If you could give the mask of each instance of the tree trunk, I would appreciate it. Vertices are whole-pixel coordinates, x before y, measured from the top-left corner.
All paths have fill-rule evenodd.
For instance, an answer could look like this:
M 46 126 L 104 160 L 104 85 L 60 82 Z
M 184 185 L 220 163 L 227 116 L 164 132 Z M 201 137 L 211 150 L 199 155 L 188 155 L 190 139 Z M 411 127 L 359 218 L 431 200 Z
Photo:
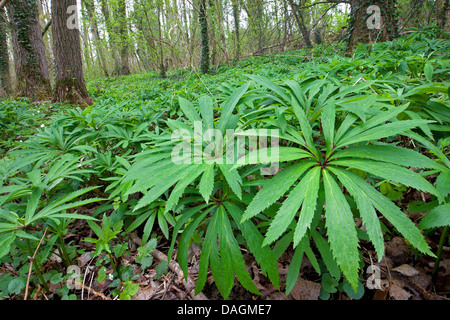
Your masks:
M 303 15 L 301 11 L 296 4 L 294 4 L 293 0 L 289 0 L 289 3 L 291 7 L 293 14 L 298 26 L 301 33 L 304 41 L 307 48 L 312 48 L 312 45 L 310 39 L 310 34 L 307 29 L 306 24 L 305 26 Z
M 118 34 L 120 41 L 120 55 L 121 63 L 118 72 L 119 75 L 130 75 L 129 56 L 128 33 L 127 19 L 126 10 L 126 5 L 125 0 L 118 0 L 118 6 L 116 14 L 116 20 L 118 24 Z
M 6 39 L 7 31 L 7 23 L 6 14 L 3 8 L 0 11 L 0 97 L 5 97 L 11 94 L 10 70 L 9 67 L 9 58 L 7 42 L 7 37 Z
M 232 1 L 233 13 L 234 24 L 235 34 L 235 40 L 234 38 L 235 44 L 235 59 L 239 61 L 240 55 L 240 36 L 239 32 L 240 26 L 240 22 L 239 15 L 240 13 L 238 0 L 234 0 Z
M 103 14 L 105 20 L 105 24 L 108 35 L 110 50 L 111 48 L 113 58 L 114 60 L 114 72 L 118 73 L 117 72 L 120 68 L 119 53 L 118 55 L 117 47 L 114 40 L 115 35 L 114 35 L 112 22 L 111 20 L 109 8 L 106 0 L 101 0 L 101 10 Z
M 67 8 L 76 4 L 77 0 L 51 0 L 53 27 L 53 47 L 55 58 L 55 79 L 54 102 L 66 102 L 70 104 L 78 104 L 83 107 L 93 104 L 85 85 L 82 67 L 82 60 L 80 40 L 80 31 L 76 28 L 68 28 L 67 23 L 69 16 L 67 13 Z
M 15 68 L 18 86 L 17 87 L 18 95 L 28 97 L 34 100 L 45 100 L 51 97 L 51 86 L 45 54 L 45 49 L 42 36 L 42 29 L 38 17 L 38 9 L 35 0 L 16 0 L 8 3 L 7 7 L 8 9 L 11 22 L 11 38 L 13 43 Z
M 199 7 L 199 21 L 201 28 L 201 55 L 200 68 L 201 72 L 205 74 L 209 72 L 209 46 L 208 29 L 206 15 L 206 0 L 200 0 Z
M 369 43 L 389 41 L 394 39 L 398 36 L 397 19 L 397 13 L 396 0 L 352 0 L 351 5 L 351 10 L 349 22 L 349 40 L 347 49 L 347 53 L 350 53 L 358 43 Z M 376 9 L 368 8 L 371 6 Z
M 85 0 L 83 1 L 86 7 L 88 13 L 89 19 L 91 23 L 90 27 L 94 40 L 94 45 L 96 49 L 99 62 L 103 72 L 106 77 L 110 77 L 107 69 L 106 66 L 103 49 L 103 45 L 101 42 L 99 35 L 97 19 L 94 13 L 93 0 Z

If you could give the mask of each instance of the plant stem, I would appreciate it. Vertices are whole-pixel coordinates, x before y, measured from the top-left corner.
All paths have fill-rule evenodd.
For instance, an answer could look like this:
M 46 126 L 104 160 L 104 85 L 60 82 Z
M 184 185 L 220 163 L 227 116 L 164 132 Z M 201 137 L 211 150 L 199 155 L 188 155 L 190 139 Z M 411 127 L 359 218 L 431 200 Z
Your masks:
M 62 258 L 66 267 L 68 267 L 73 264 L 67 252 L 65 243 L 62 235 L 60 234 L 58 237 L 59 244 L 58 247 L 61 254 L 61 258 Z
M 432 282 L 435 283 L 437 276 L 443 248 L 446 238 L 448 230 L 448 226 L 445 226 L 442 232 L 441 236 L 437 253 L 437 257 L 436 257 L 434 269 L 432 275 Z
M 113 257 L 111 253 L 108 253 L 108 255 L 110 260 L 111 266 L 112 264 L 113 270 L 116 274 L 117 273 L 117 269 L 116 264 Z

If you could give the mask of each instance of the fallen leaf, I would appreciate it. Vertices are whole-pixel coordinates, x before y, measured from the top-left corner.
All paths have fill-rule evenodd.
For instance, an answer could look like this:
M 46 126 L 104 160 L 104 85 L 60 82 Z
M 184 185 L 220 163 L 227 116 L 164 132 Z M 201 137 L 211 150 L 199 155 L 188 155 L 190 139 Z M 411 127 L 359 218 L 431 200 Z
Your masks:
M 419 274 L 419 271 L 407 264 L 402 264 L 404 265 L 400 265 L 400 266 L 393 269 L 392 270 L 400 273 L 406 276 L 411 277 L 415 276 Z
M 320 284 L 305 280 L 301 280 L 297 281 L 297 282 L 292 289 L 289 295 L 291 297 L 296 300 L 318 300 L 319 296 L 320 296 L 321 286 Z
M 389 288 L 389 293 L 390 297 L 396 300 L 409 300 L 409 299 L 412 295 L 407 291 L 404 289 L 402 283 L 398 281 L 394 280 L 392 283 L 390 290 Z

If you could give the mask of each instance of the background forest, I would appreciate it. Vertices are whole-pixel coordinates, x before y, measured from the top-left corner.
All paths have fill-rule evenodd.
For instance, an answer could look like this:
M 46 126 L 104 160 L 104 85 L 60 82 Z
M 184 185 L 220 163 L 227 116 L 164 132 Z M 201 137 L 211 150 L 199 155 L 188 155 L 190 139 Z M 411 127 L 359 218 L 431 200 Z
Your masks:
M 278 0 L 0 0 L 0 299 L 17 300 L 212 299 L 277 300 L 321 299 L 326 300 L 448 300 L 450 292 L 450 258 L 448 227 L 450 223 L 450 173 L 449 146 L 450 0 L 402 0 L 320 1 Z M 215 136 L 202 135 L 200 139 L 207 161 L 174 163 L 173 154 L 198 138 L 197 122 L 201 130 L 234 131 L 231 140 L 241 141 L 245 153 L 233 153 L 235 163 L 223 163 L 228 151 Z M 251 138 L 260 138 L 268 129 L 278 133 L 255 149 Z

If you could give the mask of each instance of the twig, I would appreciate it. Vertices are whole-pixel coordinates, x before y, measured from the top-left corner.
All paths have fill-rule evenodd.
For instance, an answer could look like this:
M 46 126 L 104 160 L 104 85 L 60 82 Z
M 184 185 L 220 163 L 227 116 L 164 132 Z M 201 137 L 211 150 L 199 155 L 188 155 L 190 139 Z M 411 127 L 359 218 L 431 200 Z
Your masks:
M 32 269 L 34 260 L 38 250 L 46 234 L 47 229 L 45 229 L 43 235 L 38 244 L 36 248 L 32 257 L 29 257 L 30 261 L 30 265 L 28 274 L 27 281 L 26 285 L 25 292 L 24 300 L 27 300 L 29 285 Z
M 98 292 L 82 283 L 74 281 L 75 285 L 83 287 L 83 289 L 89 290 L 91 292 L 96 296 L 98 296 L 105 300 L 111 300 L 111 298 L 107 297 L 103 294 L 99 292 Z

